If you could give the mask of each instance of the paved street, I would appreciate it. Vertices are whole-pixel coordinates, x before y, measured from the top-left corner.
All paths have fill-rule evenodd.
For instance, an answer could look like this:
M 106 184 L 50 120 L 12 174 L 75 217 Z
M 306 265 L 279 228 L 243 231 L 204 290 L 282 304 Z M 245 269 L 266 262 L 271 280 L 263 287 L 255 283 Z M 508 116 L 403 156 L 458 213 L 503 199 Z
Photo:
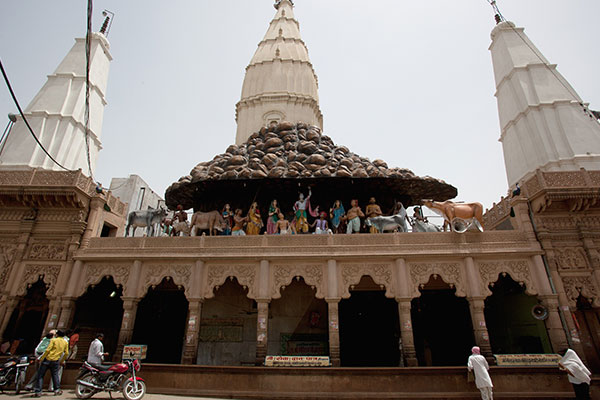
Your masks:
M 146 394 L 143 398 L 143 400 L 184 400 L 188 399 L 201 400 L 220 400 L 213 398 L 198 397 L 186 396 L 176 396 L 153 394 Z M 49 392 L 44 392 L 41 399 L 54 400 L 77 399 L 73 390 L 65 390 L 62 396 L 53 396 L 53 394 Z M 31 399 L 31 394 L 27 392 L 17 396 L 8 392 L 0 395 L 0 400 Z M 110 400 L 109 393 L 100 393 L 93 396 L 92 399 L 101 400 Z M 113 399 L 123 399 L 122 395 L 119 393 L 113 393 Z

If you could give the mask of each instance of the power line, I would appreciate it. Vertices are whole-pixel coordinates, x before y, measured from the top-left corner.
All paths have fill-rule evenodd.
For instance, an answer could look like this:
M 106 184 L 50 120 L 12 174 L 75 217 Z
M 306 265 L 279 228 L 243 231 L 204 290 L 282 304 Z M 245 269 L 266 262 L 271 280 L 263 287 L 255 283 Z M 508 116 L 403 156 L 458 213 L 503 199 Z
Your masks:
M 13 90 L 9 80 L 2 63 L 0 58 L 0 69 L 4 78 L 6 84 L 8 88 L 12 98 L 26 126 L 36 142 L 46 155 L 57 165 L 61 168 L 67 171 L 72 171 L 65 167 L 53 158 L 44 147 L 34 132 L 24 114 Z
M 90 150 L 89 135 L 90 104 L 90 59 L 91 45 L 92 23 L 92 15 L 93 7 L 92 0 L 88 0 L 87 11 L 86 45 L 85 47 L 86 65 L 86 82 L 85 105 L 85 111 L 84 115 L 85 121 L 85 134 L 86 154 L 90 177 L 94 180 L 91 162 Z

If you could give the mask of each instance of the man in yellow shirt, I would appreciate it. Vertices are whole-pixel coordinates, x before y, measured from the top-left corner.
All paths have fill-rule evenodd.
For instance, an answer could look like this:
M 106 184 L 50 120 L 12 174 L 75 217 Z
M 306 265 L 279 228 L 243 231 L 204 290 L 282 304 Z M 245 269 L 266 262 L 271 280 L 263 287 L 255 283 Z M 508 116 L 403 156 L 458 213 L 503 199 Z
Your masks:
M 47 370 L 50 369 L 54 390 L 54 394 L 57 395 L 63 394 L 60 388 L 60 382 L 58 374 L 59 366 L 64 363 L 68 356 L 69 352 L 69 347 L 67 343 L 63 338 L 64 332 L 59 330 L 56 335 L 56 337 L 51 340 L 44 354 L 40 357 L 41 365 L 38 371 L 38 378 L 35 390 L 34 397 L 41 397 L 41 393 L 44 377 Z

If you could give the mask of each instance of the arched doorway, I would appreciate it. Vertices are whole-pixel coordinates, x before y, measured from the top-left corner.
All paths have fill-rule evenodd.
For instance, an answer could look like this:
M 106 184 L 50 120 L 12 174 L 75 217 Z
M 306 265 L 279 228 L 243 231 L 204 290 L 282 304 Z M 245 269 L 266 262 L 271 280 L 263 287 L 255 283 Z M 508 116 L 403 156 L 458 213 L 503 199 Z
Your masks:
M 350 298 L 340 301 L 339 308 L 340 359 L 342 366 L 398 366 L 400 362 L 400 353 L 399 346 L 400 332 L 397 301 L 385 297 L 385 290 L 375 283 L 370 276 L 363 276 L 358 284 L 350 292 Z
M 80 338 L 76 359 L 81 359 L 86 356 L 89 345 L 97 333 L 101 332 L 105 334 L 104 341 L 104 350 L 112 356 L 116 350 L 123 314 L 122 287 L 116 285 L 112 277 L 104 277 L 98 284 L 90 286 L 83 295 L 76 300 L 74 317 L 72 327 L 79 330 Z
M 456 289 L 447 284 L 438 276 L 432 274 L 428 283 L 420 289 L 421 296 L 412 300 L 411 305 L 411 314 L 415 346 L 418 361 L 420 366 L 447 366 L 464 365 L 471 353 L 471 347 L 475 344 L 471 317 L 468 302 L 465 298 L 456 297 Z
M 171 277 L 166 277 L 154 288 L 150 287 L 146 295 L 139 303 L 134 328 L 132 342 L 136 344 L 143 344 L 148 345 L 146 363 L 163 363 L 176 364 L 181 362 L 182 352 L 186 321 L 188 312 L 188 302 L 185 296 L 183 288 L 175 284 Z
M 23 354 L 32 353 L 37 345 L 43 333 L 44 325 L 48 315 L 49 301 L 46 296 L 47 286 L 42 276 L 37 281 L 29 286 L 26 294 L 21 300 L 13 313 L 5 331 L 4 338 L 12 341 L 16 340 L 20 341 L 17 346 L 13 349 L 15 354 Z
M 307 285 L 303 278 L 296 277 L 288 286 L 281 288 L 282 297 L 271 301 L 269 308 L 268 337 L 268 355 L 311 356 L 329 356 L 328 325 L 328 307 L 326 301 L 315 297 L 316 290 Z
M 535 318 L 532 314 L 532 308 L 539 303 L 535 296 L 530 296 L 525 293 L 525 287 L 516 282 L 506 273 L 501 273 L 497 281 L 490 285 L 491 295 L 486 299 L 484 312 L 493 354 L 512 354 L 551 353 L 552 349 L 544 322 Z
M 248 289 L 244 289 L 235 278 L 228 280 L 215 291 L 215 297 L 205 300 L 202 306 L 202 313 L 200 324 L 199 342 L 197 364 L 206 365 L 254 365 L 256 357 L 256 335 L 257 307 L 256 302 L 247 297 Z
M 577 300 L 577 310 L 574 314 L 575 320 L 579 329 L 581 342 L 584 350 L 586 365 L 595 373 L 600 372 L 600 321 L 598 309 L 593 307 L 592 302 L 580 294 Z

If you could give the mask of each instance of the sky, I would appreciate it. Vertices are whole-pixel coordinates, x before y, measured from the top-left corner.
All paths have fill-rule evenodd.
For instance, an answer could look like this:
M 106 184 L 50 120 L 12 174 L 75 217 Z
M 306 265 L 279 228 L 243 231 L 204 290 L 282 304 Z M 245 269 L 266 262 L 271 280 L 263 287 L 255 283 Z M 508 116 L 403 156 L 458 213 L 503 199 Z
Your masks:
M 319 80 L 320 107 L 324 115 L 324 134 L 362 156 L 385 160 L 390 167 L 408 168 L 418 175 L 440 178 L 458 188 L 458 201 L 480 201 L 487 209 L 508 192 L 506 181 L 490 52 L 490 33 L 494 26 L 493 13 L 487 0 L 376 1 L 342 0 L 296 0 L 295 14 Z M 275 13 L 271 0 L 199 0 L 146 1 L 94 0 L 93 31 L 100 30 L 103 8 L 116 14 L 108 35 L 112 56 L 101 140 L 103 144 L 94 177 L 108 187 L 112 178 L 139 174 L 154 191 L 163 194 L 166 188 L 202 161 L 210 160 L 235 141 L 235 104 L 239 101 L 245 70 Z M 21 0 L 3 2 L 0 17 L 0 57 L 23 109 L 30 102 L 73 45 L 75 37 L 85 37 L 87 2 L 72 0 Z M 593 110 L 600 110 L 600 53 L 598 49 L 600 2 L 591 0 L 497 0 L 504 17 L 520 26 L 551 63 L 558 63 L 558 69 Z M 0 116 L 17 111 L 3 82 L 0 86 Z

